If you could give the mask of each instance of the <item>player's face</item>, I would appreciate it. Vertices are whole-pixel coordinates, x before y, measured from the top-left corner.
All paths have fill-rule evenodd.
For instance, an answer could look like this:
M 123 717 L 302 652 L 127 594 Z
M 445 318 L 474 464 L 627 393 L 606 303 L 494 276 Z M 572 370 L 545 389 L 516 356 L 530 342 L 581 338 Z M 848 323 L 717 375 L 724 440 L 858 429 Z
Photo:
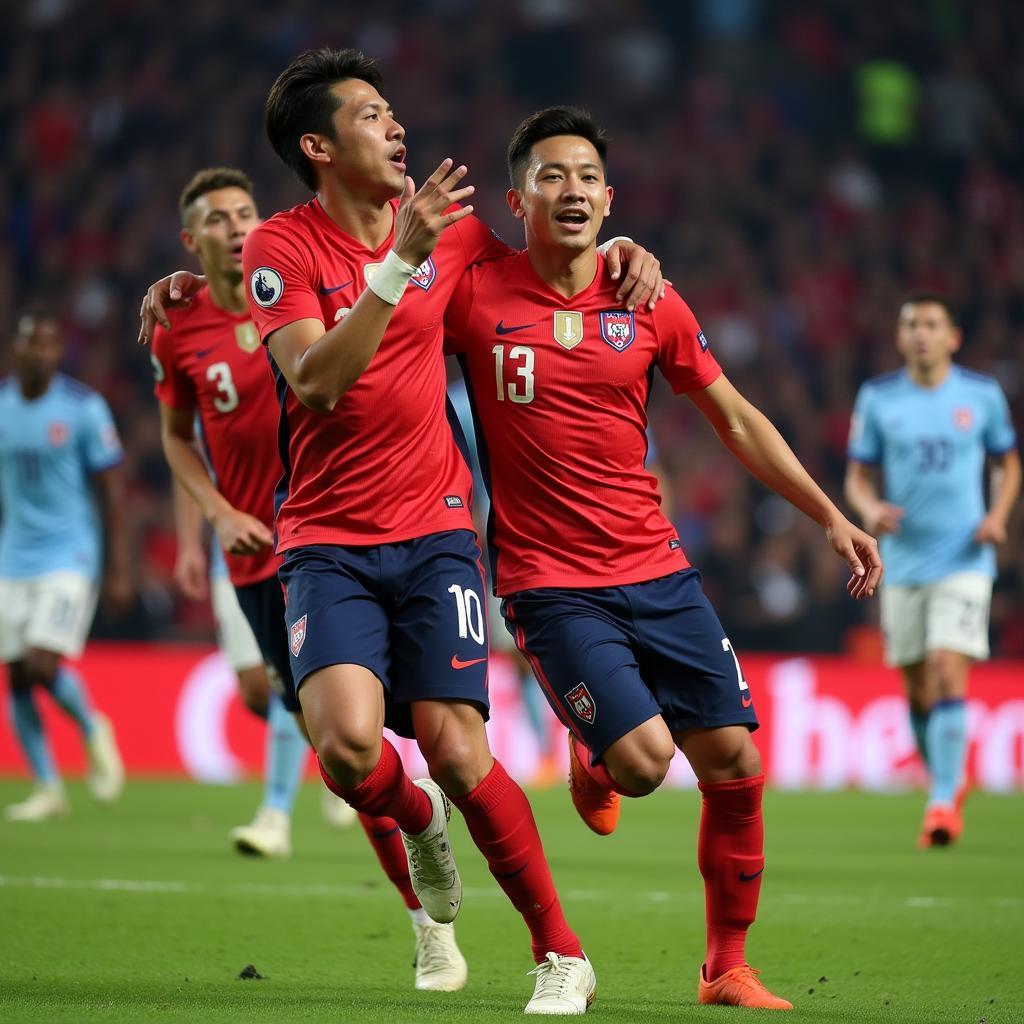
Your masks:
M 522 190 L 510 190 L 508 199 L 514 215 L 525 220 L 529 245 L 551 245 L 579 251 L 594 245 L 602 224 L 610 209 L 613 192 L 607 184 L 599 155 L 591 143 L 579 136 L 555 136 L 536 143 L 532 148 Z
M 960 331 L 952 324 L 944 307 L 940 304 L 932 302 L 906 303 L 900 311 L 897 330 L 897 341 L 899 350 L 909 365 L 927 370 L 949 362 L 960 345 L 961 337 Z
M 22 384 L 34 390 L 43 389 L 58 370 L 62 354 L 62 344 L 58 324 L 52 320 L 26 316 L 19 323 L 13 346 L 15 371 Z
M 403 127 L 394 117 L 390 106 L 370 84 L 358 79 L 348 79 L 333 86 L 331 90 L 341 102 L 333 117 L 334 141 L 318 136 L 327 165 L 348 191 L 383 201 L 401 194 L 405 183 L 406 163 L 406 148 L 403 143 L 405 132 Z
M 228 276 L 242 278 L 242 247 L 247 234 L 260 223 L 253 197 L 241 187 L 230 186 L 205 193 L 194 201 L 189 211 L 186 227 L 180 235 L 187 250 L 197 255 L 205 273 L 210 276 Z

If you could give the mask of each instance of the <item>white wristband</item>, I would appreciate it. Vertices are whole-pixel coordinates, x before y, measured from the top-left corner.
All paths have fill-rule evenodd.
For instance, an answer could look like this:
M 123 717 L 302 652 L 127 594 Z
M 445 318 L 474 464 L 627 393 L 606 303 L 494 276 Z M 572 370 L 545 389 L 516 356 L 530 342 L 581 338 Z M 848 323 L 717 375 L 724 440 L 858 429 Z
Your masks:
M 609 249 L 617 242 L 625 242 L 630 243 L 634 240 L 628 236 L 615 236 L 599 246 L 597 251 L 603 256 L 606 256 Z
M 397 306 L 410 280 L 416 273 L 418 268 L 409 265 L 391 249 L 367 282 L 369 288 L 384 302 Z

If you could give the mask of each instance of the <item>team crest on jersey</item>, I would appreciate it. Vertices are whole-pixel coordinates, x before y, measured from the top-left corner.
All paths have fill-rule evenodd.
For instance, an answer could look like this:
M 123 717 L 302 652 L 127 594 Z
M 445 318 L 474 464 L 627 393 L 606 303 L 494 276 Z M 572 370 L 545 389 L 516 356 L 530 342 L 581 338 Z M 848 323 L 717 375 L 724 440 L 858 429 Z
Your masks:
M 250 290 L 253 298 L 259 306 L 266 308 L 274 306 L 282 297 L 284 289 L 283 279 L 277 271 L 268 267 L 261 267 L 252 272 L 250 283 Z
M 953 414 L 953 421 L 956 428 L 961 431 L 965 432 L 969 430 L 973 424 L 974 418 L 973 410 L 969 407 L 961 406 L 954 409 Z
M 565 349 L 570 350 L 577 346 L 583 339 L 583 314 L 579 311 L 572 311 L 558 310 L 553 313 L 553 335 L 556 341 Z
M 50 444 L 54 447 L 59 447 L 66 443 L 69 436 L 69 429 L 66 423 L 60 422 L 54 422 L 49 425 L 48 432 L 48 439 Z
M 236 325 L 235 330 L 235 339 L 237 344 L 240 349 L 247 353 L 251 353 L 257 351 L 260 347 L 260 340 L 258 330 L 253 322 L 248 321 L 244 323 Z
M 623 310 L 606 310 L 600 312 L 599 317 L 601 333 L 603 340 L 617 351 L 621 351 L 628 347 L 635 339 L 635 324 L 633 311 Z
M 306 638 L 307 617 L 305 614 L 290 626 L 289 635 L 289 644 L 291 652 L 294 657 L 298 657 Z
M 416 272 L 411 279 L 411 283 L 425 291 L 429 290 L 436 277 L 436 267 L 431 256 L 418 267 Z
M 593 724 L 596 716 L 596 704 L 585 684 L 581 681 L 578 685 L 564 695 L 566 700 L 574 712 L 580 719 L 588 724 Z

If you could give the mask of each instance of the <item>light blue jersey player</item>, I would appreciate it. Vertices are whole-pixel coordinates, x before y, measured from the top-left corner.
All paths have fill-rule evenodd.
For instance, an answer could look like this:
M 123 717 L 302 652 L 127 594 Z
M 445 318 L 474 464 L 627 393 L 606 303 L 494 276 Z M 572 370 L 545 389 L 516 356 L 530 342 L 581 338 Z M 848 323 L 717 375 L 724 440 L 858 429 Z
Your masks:
M 13 345 L 15 374 L 0 383 L 0 658 L 7 664 L 14 726 L 36 784 L 28 799 L 5 808 L 8 821 L 37 821 L 67 813 L 67 799 L 44 732 L 35 697 L 36 687 L 43 687 L 80 728 L 90 757 L 90 790 L 101 802 L 117 799 L 123 786 L 123 769 L 109 720 L 93 709 L 80 675 L 61 659 L 80 655 L 92 621 L 101 577 L 112 608 L 121 609 L 132 597 L 122 518 L 121 446 L 107 403 L 91 389 L 57 372 L 62 350 L 58 323 L 50 316 L 31 314 L 20 319 Z
M 945 298 L 922 292 L 911 295 L 900 308 L 897 344 L 906 362 L 904 369 L 864 383 L 857 398 L 850 438 L 846 495 L 869 531 L 879 534 L 888 579 L 880 597 L 887 661 L 901 669 L 909 698 L 911 723 L 920 754 L 931 774 L 932 783 L 919 846 L 947 845 L 961 834 L 967 737 L 965 701 L 970 664 L 988 656 L 988 620 L 996 563 L 994 545 L 1005 540 L 1007 522 L 1020 488 L 1020 463 L 1006 399 L 994 378 L 959 367 L 951 360 L 962 338 Z M 986 460 L 992 464 L 991 505 L 986 510 L 984 482 Z M 883 484 L 880 494 L 876 477 L 880 468 Z

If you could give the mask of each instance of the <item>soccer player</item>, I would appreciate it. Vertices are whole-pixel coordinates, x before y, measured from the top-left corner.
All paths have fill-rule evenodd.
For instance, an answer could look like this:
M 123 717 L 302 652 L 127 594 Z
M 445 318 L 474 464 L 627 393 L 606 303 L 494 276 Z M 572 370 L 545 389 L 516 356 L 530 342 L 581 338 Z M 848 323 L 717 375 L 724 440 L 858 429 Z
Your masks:
M 392 816 L 403 830 L 416 892 L 435 921 L 453 920 L 461 902 L 461 883 L 447 840 L 448 797 L 458 807 L 489 868 L 529 927 L 538 980 L 526 1013 L 573 1014 L 585 1013 L 596 987 L 593 969 L 564 917 L 528 801 L 489 750 L 484 725 L 487 709 L 487 640 L 480 559 L 470 512 L 471 476 L 446 414 L 442 318 L 449 296 L 468 265 L 509 251 L 459 203 L 473 192 L 462 183 L 466 170 L 446 159 L 417 193 L 406 173 L 404 131 L 378 90 L 382 80 L 374 62 L 351 50 L 304 52 L 276 78 L 266 105 L 268 135 L 277 153 L 315 195 L 312 201 L 272 217 L 248 236 L 243 254 L 253 316 L 273 358 L 282 412 L 280 439 L 286 471 L 279 490 L 276 526 L 287 598 L 293 674 L 303 714 L 329 786 L 362 812 Z M 434 780 L 411 781 L 382 729 L 386 723 L 405 736 L 415 736 Z
M 113 802 L 123 790 L 124 772 L 110 721 L 93 707 L 82 676 L 62 659 L 80 655 L 92 622 L 101 570 L 103 595 L 113 613 L 127 609 L 133 594 L 123 510 L 122 450 L 111 413 L 101 395 L 58 371 L 63 349 L 58 320 L 45 312 L 32 312 L 19 319 L 13 344 L 14 374 L 0 383 L 0 658 L 7 664 L 14 728 L 36 784 L 28 798 L 5 809 L 8 821 L 37 822 L 68 813 L 67 798 L 43 728 L 35 698 L 37 690 L 44 688 L 81 730 L 90 760 L 89 788 L 95 800 Z
M 235 830 L 232 838 L 240 850 L 284 857 L 289 851 L 289 814 L 307 749 L 288 710 L 296 710 L 284 620 L 284 599 L 276 576 L 280 560 L 272 547 L 273 493 L 282 471 L 277 452 L 278 408 L 269 366 L 247 308 L 241 265 L 242 243 L 259 222 L 250 180 L 240 170 L 214 167 L 197 173 L 184 189 L 180 202 L 183 244 L 199 258 L 207 282 L 185 309 L 173 312 L 170 327 L 155 330 L 152 355 L 161 414 L 163 449 L 175 475 L 209 520 L 226 555 L 230 576 L 240 605 L 267 662 L 286 685 L 281 698 L 271 698 L 268 798 L 252 825 Z M 429 921 L 411 886 L 405 852 L 393 819 L 368 812 L 359 819 L 383 867 L 405 901 L 416 933 L 416 988 L 450 991 L 465 985 L 466 966 L 450 926 Z M 193 425 L 198 414 L 209 469 L 195 448 Z M 281 796 L 277 807 L 269 802 L 275 792 Z
M 988 656 L 988 620 L 996 563 L 994 545 L 1006 541 L 1008 519 L 1020 491 L 1021 467 L 1007 402 L 996 380 L 953 363 L 963 338 L 948 300 L 938 294 L 921 290 L 908 296 L 898 312 L 897 346 L 906 363 L 903 369 L 865 382 L 858 395 L 851 430 L 845 488 L 847 499 L 868 529 L 879 534 L 889 576 L 880 607 L 887 661 L 900 669 L 908 698 L 911 731 L 932 780 L 918 845 L 923 848 L 952 844 L 963 831 L 962 802 L 966 789 L 967 718 L 965 701 L 971 664 Z M 986 511 L 983 483 L 986 455 L 992 467 L 990 505 Z
M 662 783 L 677 746 L 696 772 L 704 799 L 697 855 L 707 898 L 707 956 L 699 974 L 699 1001 L 776 1009 L 792 1009 L 763 986 L 743 955 L 746 931 L 754 919 L 763 869 L 762 762 L 749 734 L 758 724 L 741 667 L 670 522 L 660 512 L 656 480 L 646 469 L 646 401 L 655 368 L 702 411 L 727 447 L 752 473 L 821 524 L 832 547 L 854 570 L 849 589 L 858 598 L 873 593 L 882 571 L 873 540 L 846 520 L 809 476 L 770 422 L 739 395 L 724 376 L 689 308 L 671 288 L 653 313 L 628 311 L 619 303 L 594 242 L 613 200 L 605 171 L 606 137 L 586 112 L 561 106 L 536 113 L 520 124 L 509 146 L 509 207 L 525 225 L 527 252 L 474 267 L 461 280 L 446 313 L 448 348 L 460 354 L 490 474 L 492 509 L 490 532 L 494 577 L 506 622 L 570 737 L 571 793 L 578 812 L 593 830 L 606 835 L 617 825 L 620 795 L 646 796 Z

